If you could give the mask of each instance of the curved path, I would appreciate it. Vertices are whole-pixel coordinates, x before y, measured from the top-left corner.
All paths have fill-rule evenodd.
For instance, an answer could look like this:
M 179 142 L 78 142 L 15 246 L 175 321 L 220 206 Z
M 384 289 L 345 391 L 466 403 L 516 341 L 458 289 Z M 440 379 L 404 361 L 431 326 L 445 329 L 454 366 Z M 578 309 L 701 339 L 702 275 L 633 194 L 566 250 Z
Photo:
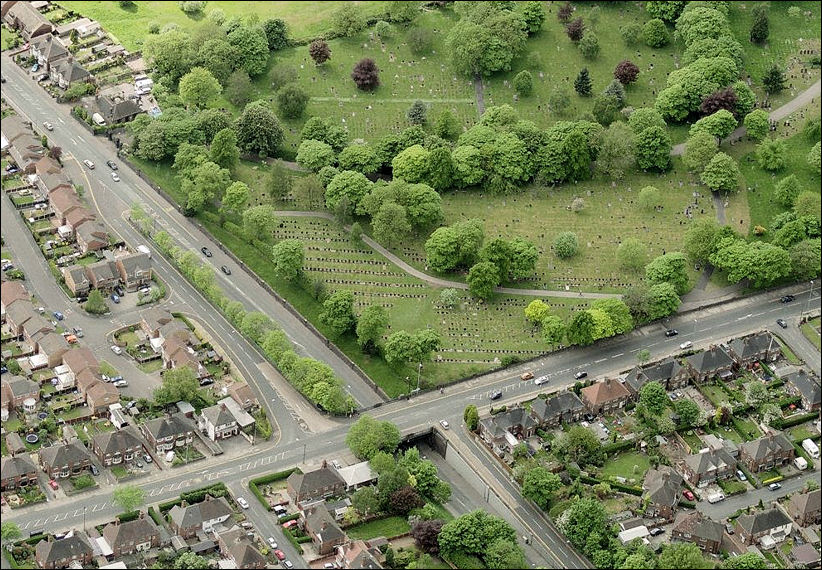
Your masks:
M 822 80 L 817 80 L 814 84 L 783 105 L 772 111 L 769 115 L 770 120 L 774 121 L 778 121 L 810 103 L 822 93 Z M 721 143 L 732 142 L 739 140 L 743 137 L 746 132 L 745 127 L 738 127 L 726 138 L 721 141 Z M 671 156 L 678 156 L 684 154 L 685 143 L 681 143 L 672 147 Z
M 431 276 L 415 268 L 381 245 L 368 236 L 364 234 L 361 237 L 363 242 L 407 273 L 433 286 L 468 290 L 467 284 Z M 541 289 L 523 289 L 503 287 L 496 287 L 495 292 L 499 293 L 539 297 L 555 297 L 596 299 L 609 298 L 621 298 L 620 294 L 575 292 Z M 276 211 L 275 214 L 282 217 L 317 217 L 335 221 L 336 219 L 332 214 L 325 212 L 297 211 Z M 345 226 L 345 230 L 350 230 L 350 226 Z

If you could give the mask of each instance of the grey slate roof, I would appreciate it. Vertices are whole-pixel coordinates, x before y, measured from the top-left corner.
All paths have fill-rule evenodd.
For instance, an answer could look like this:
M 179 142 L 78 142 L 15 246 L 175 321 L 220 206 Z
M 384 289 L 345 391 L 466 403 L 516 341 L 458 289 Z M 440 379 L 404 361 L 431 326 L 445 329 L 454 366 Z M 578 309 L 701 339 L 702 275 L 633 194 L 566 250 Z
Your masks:
M 92 555 L 93 550 L 85 533 L 75 530 L 72 536 L 58 540 L 43 540 L 38 543 L 36 547 L 36 553 L 38 560 L 44 563 L 53 563 L 67 559 L 75 558 L 80 559 Z
M 50 34 L 39 36 L 32 41 L 34 46 L 48 62 L 52 62 L 62 57 L 66 57 L 69 53 L 65 46 L 55 37 Z
M 721 543 L 723 534 L 723 526 L 719 523 L 704 517 L 698 512 L 683 512 L 678 515 L 672 529 L 701 538 Z
M 738 523 L 743 530 L 749 535 L 755 535 L 772 529 L 790 523 L 791 519 L 778 508 L 773 508 L 751 515 L 743 515 L 738 518 Z
M 139 544 L 143 542 L 148 542 L 152 536 L 160 534 L 156 525 L 150 517 L 141 517 L 134 520 L 118 524 L 113 522 L 108 524 L 103 530 L 103 535 L 110 546 L 114 548 L 131 544 Z
M 39 454 L 41 462 L 52 468 L 57 467 L 61 467 L 65 465 L 81 463 L 82 461 L 91 459 L 90 453 L 83 444 L 78 439 L 72 442 L 64 445 L 53 445 L 49 447 L 40 449 Z
M 320 505 L 310 510 L 305 516 L 306 526 L 310 528 L 317 537 L 320 543 L 326 543 L 331 542 L 345 538 L 345 533 L 337 524 L 324 505 Z
M 20 376 L 11 376 L 4 380 L 2 384 L 6 385 L 11 395 L 14 399 L 27 395 L 39 393 L 39 384 Z
M 266 560 L 256 548 L 247 540 L 243 540 L 232 544 L 229 548 L 229 554 L 234 560 L 238 568 L 266 568 Z
M 728 466 L 735 467 L 737 462 L 727 451 L 722 449 L 689 455 L 685 458 L 685 462 L 693 472 L 700 474 L 705 474 L 713 471 L 720 470 Z
M 115 101 L 107 97 L 101 97 L 97 100 L 101 115 L 106 121 L 113 122 L 118 122 L 125 118 L 141 113 L 142 109 L 135 102 L 130 99 L 119 101 Z
M 822 388 L 819 381 L 815 378 L 807 373 L 804 369 L 800 369 L 782 378 L 787 382 L 791 383 L 811 405 L 818 405 L 822 400 Z
M 121 430 L 110 432 L 105 432 L 95 435 L 93 438 L 94 443 L 99 449 L 102 454 L 112 454 L 129 449 L 138 448 L 143 445 L 143 441 L 139 437 L 135 429 L 131 425 Z
M 214 499 L 209 496 L 204 501 L 183 507 L 181 506 L 175 506 L 169 512 L 172 521 L 180 527 L 184 529 L 202 526 L 203 522 L 220 518 L 231 515 L 232 510 L 226 500 L 222 497 Z
M 204 409 L 200 412 L 212 425 L 217 426 L 236 423 L 234 416 L 229 412 L 225 406 L 221 405 L 214 405 Z
M 27 475 L 33 472 L 36 472 L 36 467 L 28 456 L 20 455 L 22 456 L 8 457 L 3 457 L 0 469 L 3 478 L 13 478 L 22 475 Z
M 652 469 L 647 472 L 643 486 L 649 498 L 653 504 L 673 506 L 678 502 L 683 479 L 680 475 L 667 466 L 661 466 L 656 469 Z
M 343 479 L 336 470 L 324 463 L 322 467 L 313 471 L 306 473 L 293 473 L 288 477 L 288 481 L 297 494 L 313 494 L 314 491 L 336 485 L 344 485 L 345 483 Z
M 742 443 L 739 450 L 754 459 L 759 460 L 766 458 L 771 455 L 785 451 L 789 451 L 794 449 L 792 443 L 782 432 L 775 435 L 761 437 L 753 441 Z
M 57 72 L 62 76 L 63 80 L 70 84 L 75 82 L 84 80 L 90 77 L 90 73 L 78 63 L 72 59 L 58 63 L 56 67 Z
M 767 351 L 774 346 L 779 346 L 768 331 L 761 331 L 745 337 L 732 340 L 729 344 L 730 350 L 742 360 L 748 360 L 761 353 Z
M 733 361 L 729 355 L 720 346 L 713 346 L 708 349 L 685 358 L 697 372 L 701 374 L 709 373 L 732 365 Z
M 563 391 L 553 397 L 546 400 L 538 398 L 532 402 L 531 409 L 534 414 L 541 420 L 558 415 L 562 415 L 581 410 L 584 408 L 584 404 L 575 393 L 568 391 Z
M 168 417 L 165 416 L 148 421 L 143 424 L 145 430 L 149 432 L 157 441 L 167 437 L 175 437 L 186 433 L 195 431 L 195 428 L 182 413 L 178 412 Z

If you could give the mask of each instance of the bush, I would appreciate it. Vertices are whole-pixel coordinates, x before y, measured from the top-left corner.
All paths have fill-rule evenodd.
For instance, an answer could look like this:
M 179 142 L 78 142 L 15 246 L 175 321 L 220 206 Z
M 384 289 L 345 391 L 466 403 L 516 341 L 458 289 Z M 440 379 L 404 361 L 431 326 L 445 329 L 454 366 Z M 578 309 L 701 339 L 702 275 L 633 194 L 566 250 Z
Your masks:
M 533 80 L 532 75 L 528 70 L 523 70 L 516 75 L 513 81 L 513 85 L 516 91 L 522 96 L 527 96 L 531 94 L 533 87 Z
M 368 58 L 364 58 L 356 64 L 352 72 L 351 76 L 358 89 L 365 91 L 372 91 L 378 87 L 380 83 L 379 78 L 379 69 L 373 59 Z
M 664 22 L 659 19 L 652 19 L 647 22 L 643 28 L 642 36 L 644 41 L 649 47 L 658 48 L 665 46 L 669 40 L 669 34 Z
M 556 255 L 562 259 L 567 259 L 573 257 L 578 253 L 579 245 L 577 235 L 572 232 L 562 232 L 554 239 L 553 248 Z

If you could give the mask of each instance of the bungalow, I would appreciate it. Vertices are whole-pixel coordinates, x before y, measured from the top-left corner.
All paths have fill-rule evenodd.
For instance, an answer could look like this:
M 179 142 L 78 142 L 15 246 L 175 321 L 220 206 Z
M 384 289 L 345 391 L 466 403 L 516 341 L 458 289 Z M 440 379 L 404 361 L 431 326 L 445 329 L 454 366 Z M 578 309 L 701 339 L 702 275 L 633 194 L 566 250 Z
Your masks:
M 140 428 L 145 438 L 158 455 L 162 455 L 176 448 L 192 445 L 195 427 L 192 422 L 181 413 L 175 413 L 148 421 L 142 424 Z
M 78 376 L 84 369 L 90 369 L 95 375 L 99 374 L 99 362 L 91 350 L 85 347 L 79 347 L 65 353 L 63 357 L 63 364 L 67 366 L 71 372 Z
M 51 479 L 65 478 L 78 475 L 83 471 L 91 467 L 91 455 L 81 441 L 76 440 L 62 445 L 54 445 L 38 450 L 39 464 Z
M 35 465 L 27 455 L 22 455 L 13 457 L 3 457 L 0 466 L 0 491 L 12 490 L 22 486 L 37 485 L 37 470 Z
M 83 82 L 88 83 L 93 80 L 92 75 L 76 61 L 72 58 L 68 58 L 53 66 L 51 70 L 50 77 L 61 89 L 67 89 L 73 85 Z
M 87 536 L 84 532 L 72 530 L 67 537 L 56 541 L 51 535 L 45 540 L 38 542 L 35 548 L 35 559 L 39 567 L 45 569 L 51 569 L 75 567 L 88 568 L 93 558 L 93 549 Z
M 120 284 L 120 276 L 115 263 L 105 259 L 91 264 L 86 267 L 87 276 L 89 280 L 91 287 L 105 292 L 111 290 Z
M 340 475 L 344 479 L 346 491 L 352 492 L 364 486 L 376 484 L 379 475 L 371 468 L 368 461 L 364 461 L 352 465 L 341 468 L 337 470 Z
M 96 101 L 99 113 L 108 124 L 116 124 L 130 122 L 138 115 L 144 112 L 137 103 L 131 99 L 126 99 L 114 98 L 107 96 L 99 96 Z
M 161 540 L 160 532 L 153 520 L 141 511 L 139 518 L 123 523 L 117 521 L 109 523 L 103 530 L 103 537 L 111 548 L 114 556 L 118 558 L 125 555 L 146 551 L 151 548 L 160 546 Z
M 678 515 L 671 531 L 671 539 L 696 544 L 703 552 L 711 554 L 718 554 L 723 536 L 723 528 L 721 524 L 710 519 L 702 517 L 702 513 L 698 512 L 683 512 Z
M 49 196 L 51 207 L 60 226 L 66 224 L 66 215 L 75 209 L 83 208 L 83 205 L 77 196 L 73 188 L 62 186 L 53 191 Z
M 36 343 L 36 349 L 38 353 L 44 355 L 47 359 L 47 366 L 52 368 L 60 364 L 62 360 L 62 356 L 69 350 L 70 346 L 63 335 L 58 334 L 55 332 L 49 332 L 39 337 Z
M 822 406 L 822 388 L 818 379 L 811 375 L 804 369 L 799 369 L 783 377 L 787 389 L 791 394 L 800 396 L 803 408 L 808 411 L 819 411 Z
M 75 228 L 77 242 L 84 254 L 90 251 L 97 251 L 109 246 L 109 236 L 105 224 L 95 220 L 84 222 Z
M 735 365 L 734 361 L 722 347 L 714 345 L 705 350 L 689 356 L 685 358 L 685 362 L 690 369 L 694 382 L 701 383 L 718 375 L 722 380 L 732 378 Z
M 92 437 L 91 449 L 103 465 L 108 466 L 131 462 L 145 453 L 144 445 L 137 432 L 133 427 L 129 426 L 119 431 L 99 433 Z
M 53 24 L 27 1 L 8 1 L 4 7 L 6 12 L 2 20 L 11 28 L 19 31 L 22 37 L 25 42 L 31 42 L 33 38 L 46 34 L 51 34 L 54 29 Z
M 122 283 L 128 291 L 134 291 L 151 283 L 152 272 L 149 258 L 147 254 L 141 252 L 137 252 L 116 258 L 116 267 Z
M 169 516 L 171 528 L 175 533 L 186 539 L 193 538 L 199 531 L 211 532 L 215 526 L 224 522 L 234 513 L 224 497 L 216 498 L 207 495 L 202 502 L 190 505 L 176 505 L 169 512 Z
M 750 471 L 755 473 L 788 463 L 795 457 L 795 450 L 793 444 L 781 431 L 749 442 L 742 443 L 739 447 L 739 461 Z
M 668 522 L 673 520 L 680 498 L 683 481 L 681 476 L 668 466 L 659 466 L 658 468 L 649 470 L 646 475 L 643 485 L 644 495 L 648 503 L 648 508 L 645 516 L 659 517 Z
M 40 68 L 46 73 L 50 73 L 53 66 L 69 57 L 69 52 L 58 38 L 50 34 L 40 36 L 31 42 L 29 49 L 29 55 L 35 58 Z
M 761 331 L 760 332 L 741 338 L 732 340 L 729 344 L 729 351 L 731 356 L 740 367 L 750 367 L 759 361 L 771 362 L 777 359 L 781 352 L 781 346 L 768 331 Z
M 235 436 L 239 433 L 239 427 L 237 421 L 224 404 L 211 406 L 203 409 L 198 419 L 198 428 L 213 441 L 229 438 Z
M 294 472 L 287 478 L 287 493 L 295 504 L 343 494 L 345 490 L 345 481 L 336 469 L 329 467 L 325 459 L 320 468 L 306 473 Z
M 818 489 L 803 493 L 795 493 L 791 498 L 787 506 L 787 510 L 789 514 L 798 525 L 804 527 L 814 524 L 819 524 L 822 512 L 821 500 L 822 498 L 822 491 Z
M 20 299 L 6 304 L 5 310 L 6 320 L 9 329 L 13 338 L 20 338 L 23 334 L 23 327 L 28 321 L 36 315 L 33 305 L 28 299 Z
M 778 508 L 774 507 L 765 511 L 750 515 L 742 515 L 737 520 L 739 528 L 739 538 L 746 544 L 750 545 L 757 541 L 761 541 L 763 545 L 782 542 L 790 534 L 792 527 L 792 520 Z
M 246 535 L 245 531 L 235 525 L 229 530 L 219 533 L 217 540 L 220 551 L 222 555 L 233 563 L 233 568 L 242 569 L 262 569 L 266 568 L 266 560 L 250 541 Z
M 699 453 L 686 456 L 682 468 L 682 472 L 690 483 L 702 487 L 714 481 L 726 479 L 731 477 L 735 474 L 737 462 L 724 448 L 717 450 L 706 450 Z
M 314 507 L 303 512 L 305 532 L 310 536 L 317 551 L 320 555 L 326 555 L 331 553 L 337 546 L 341 545 L 346 541 L 347 537 L 345 533 L 337 524 L 323 504 L 319 504 Z
M 171 313 L 164 309 L 158 307 L 154 307 L 141 312 L 141 316 L 140 325 L 142 329 L 149 338 L 155 338 L 159 337 L 161 327 L 175 320 Z
M 563 391 L 556 395 L 545 400 L 538 398 L 532 402 L 531 409 L 531 415 L 539 426 L 552 427 L 558 426 L 563 423 L 570 423 L 579 420 L 584 411 L 584 404 L 574 392 L 568 391 Z
M 607 378 L 603 381 L 597 382 L 581 390 L 582 400 L 589 412 L 594 415 L 607 414 L 622 408 L 631 398 L 631 394 L 621 382 Z
M 86 273 L 86 267 L 78 265 L 72 265 L 64 268 L 60 269 L 67 287 L 75 296 L 86 296 L 90 291 L 91 287 L 91 283 Z
M 86 390 L 86 400 L 88 407 L 96 413 L 105 412 L 111 405 L 119 402 L 120 396 L 118 389 L 113 384 L 101 382 L 96 383 Z M 84 372 L 80 374 L 82 376 L 87 373 Z
M 4 375 L 0 388 L 4 393 L 4 399 L 14 408 L 22 408 L 24 402 L 28 399 L 33 399 L 38 402 L 40 398 L 39 393 L 40 388 L 39 384 L 21 376 L 11 375 Z

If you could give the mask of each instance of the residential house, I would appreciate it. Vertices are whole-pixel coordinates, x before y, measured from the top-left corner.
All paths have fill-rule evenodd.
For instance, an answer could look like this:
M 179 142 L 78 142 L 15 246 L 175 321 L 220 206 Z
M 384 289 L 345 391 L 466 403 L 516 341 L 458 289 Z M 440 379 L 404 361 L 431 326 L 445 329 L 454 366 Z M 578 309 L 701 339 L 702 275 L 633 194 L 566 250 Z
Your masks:
M 804 527 L 814 524 L 819 524 L 822 511 L 821 501 L 822 497 L 822 491 L 816 490 L 806 492 L 793 494 L 787 506 L 787 510 L 789 514 L 798 525 Z
M 57 174 L 62 172 L 62 166 L 58 161 L 48 156 L 47 156 L 34 163 L 34 174 L 36 174 L 38 178 L 50 174 Z
M 22 337 L 34 347 L 39 334 L 44 334 L 55 330 L 53 325 L 39 314 L 34 314 L 23 324 L 22 331 Z
M 229 412 L 226 406 L 217 404 L 203 409 L 198 419 L 198 428 L 213 441 L 229 438 L 235 436 L 239 433 L 239 427 L 237 422 L 233 415 Z
M 101 375 L 93 370 L 95 369 L 87 368 L 75 374 L 75 384 L 77 389 L 84 399 L 87 398 L 89 390 L 94 386 L 101 383 Z
M 52 383 L 56 392 L 59 393 L 74 389 L 76 385 L 76 379 L 74 374 L 68 367 L 63 364 L 54 367 L 53 370 L 56 377 L 56 383 Z M 66 426 L 64 424 L 64 431 Z
M 607 377 L 604 381 L 597 382 L 581 390 L 582 400 L 587 410 L 593 415 L 608 414 L 624 407 L 627 402 L 631 399 L 631 395 L 627 388 L 620 382 Z
M 584 404 L 574 392 L 568 391 L 563 391 L 552 397 L 544 400 L 540 398 L 535 399 L 531 405 L 531 415 L 539 426 L 550 427 L 556 427 L 563 423 L 571 423 L 580 419 L 584 412 Z
M 783 433 L 780 432 L 764 436 L 753 441 L 741 443 L 739 447 L 739 461 L 750 471 L 754 473 L 783 465 L 793 460 L 795 453 L 794 445 Z
M 819 553 L 815 547 L 811 544 L 806 543 L 794 545 L 790 552 L 790 557 L 793 562 L 793 568 L 804 568 L 813 569 L 820 568 L 821 562 Z
M 25 42 L 31 42 L 33 38 L 46 34 L 51 34 L 54 29 L 53 24 L 33 6 L 31 2 L 23 1 L 10 1 L 4 3 L 6 12 L 2 20 L 11 28 L 19 31 L 22 37 Z
M 91 455 L 81 441 L 76 440 L 62 445 L 54 445 L 38 450 L 39 464 L 51 479 L 65 478 L 78 475 L 83 471 L 91 467 Z
M 64 268 L 60 269 L 67 287 L 75 296 L 86 296 L 90 291 L 91 287 L 91 283 L 86 273 L 86 267 L 78 265 L 72 265 Z
M 161 327 L 175 320 L 172 314 L 166 310 L 158 307 L 154 307 L 149 309 L 142 311 L 140 315 L 141 316 L 140 325 L 142 329 L 149 338 L 159 338 Z
M 111 290 L 120 284 L 120 276 L 115 263 L 106 259 L 91 264 L 86 267 L 87 275 L 89 279 L 91 287 L 105 292 Z
M 62 360 L 62 356 L 69 350 L 70 346 L 63 335 L 51 331 L 39 337 L 36 343 L 36 349 L 38 353 L 44 355 L 47 359 L 47 367 L 52 368 L 60 364 Z
M 803 408 L 808 411 L 819 411 L 822 406 L 822 388 L 818 379 L 810 374 L 804 369 L 799 369 L 782 378 L 785 382 L 787 389 L 791 394 L 800 396 Z
M 364 540 L 354 540 L 342 546 L 338 547 L 335 561 L 338 568 L 349 569 L 355 569 L 374 570 L 383 568 L 380 562 L 382 555 L 378 548 L 369 546 Z
M 193 343 L 191 332 L 183 321 L 175 319 L 163 325 L 158 329 L 159 337 L 166 341 L 173 339 L 179 340 L 183 344 L 187 345 Z
M 27 455 L 21 455 L 12 457 L 3 457 L 0 466 L 0 491 L 12 490 L 22 486 L 37 485 L 37 470 L 35 465 Z
M 80 247 L 83 254 L 93 251 L 98 251 L 105 248 L 109 245 L 109 235 L 104 223 L 95 220 L 84 222 L 74 229 L 76 234 L 77 242 Z
M 22 408 L 25 400 L 29 399 L 40 400 L 39 392 L 40 388 L 39 384 L 21 376 L 5 374 L 0 387 L 5 394 L 6 401 L 14 408 Z
M 340 475 L 337 470 L 327 464 L 325 459 L 320 468 L 306 473 L 292 473 L 287 480 L 287 493 L 295 504 L 343 494 L 345 490 L 345 481 Z
M 52 192 L 49 196 L 50 203 L 56 219 L 59 225 L 64 225 L 67 223 L 66 218 L 68 214 L 75 209 L 83 208 L 83 205 L 77 196 L 73 188 L 70 187 L 60 186 Z
M 227 397 L 217 401 L 217 405 L 224 405 L 228 411 L 236 421 L 239 429 L 247 433 L 251 433 L 256 420 L 231 398 Z
M 20 338 L 23 334 L 23 327 L 30 319 L 36 315 L 33 305 L 28 299 L 19 299 L 11 303 L 7 303 L 5 308 L 6 322 L 13 338 Z
M 104 413 L 111 405 L 119 402 L 120 398 L 120 394 L 117 388 L 113 384 L 102 382 L 98 382 L 86 390 L 86 400 L 88 407 L 96 413 Z M 83 371 L 80 376 L 84 376 L 87 372 Z
M 766 362 L 771 362 L 777 359 L 781 354 L 781 346 L 777 340 L 767 331 L 760 331 L 760 332 L 741 338 L 732 340 L 729 344 L 729 349 L 730 355 L 740 367 L 746 368 L 751 367 L 757 362 L 761 361 Z
M 66 235 L 76 235 L 76 231 L 78 227 L 87 222 L 93 221 L 97 218 L 90 210 L 84 207 L 76 208 L 66 214 L 65 219 L 65 224 L 66 228 L 70 233 Z M 64 234 L 65 234 L 65 230 L 59 230 Z
M 219 533 L 218 538 L 218 545 L 221 553 L 224 557 L 233 562 L 233 567 L 239 569 L 262 569 L 266 568 L 266 560 L 247 537 L 245 531 L 239 527 L 235 526 L 229 530 Z
M 202 502 L 190 505 L 176 505 L 169 512 L 170 524 L 173 531 L 185 539 L 193 538 L 200 531 L 211 532 L 215 526 L 224 522 L 233 514 L 232 509 L 223 497 L 216 499 L 207 494 Z
M 717 376 L 724 380 L 732 377 L 735 363 L 729 354 L 720 346 L 714 345 L 705 350 L 686 357 L 685 361 L 690 369 L 694 382 L 700 383 Z
M 0 288 L 0 308 L 2 308 L 3 321 L 5 321 L 6 307 L 19 300 L 28 301 L 31 297 L 22 282 L 16 281 L 2 281 Z
M 337 470 L 339 474 L 345 482 L 346 491 L 352 492 L 364 486 L 376 484 L 378 475 L 370 466 L 369 461 L 364 461 L 352 465 L 341 468 Z
M 779 508 L 774 507 L 765 511 L 756 513 L 752 515 L 743 515 L 737 518 L 739 538 L 746 544 L 753 544 L 759 540 L 765 547 L 771 540 L 774 544 L 781 542 L 790 534 L 792 527 L 792 520 Z
M 482 419 L 479 425 L 479 435 L 500 456 L 507 451 L 511 452 L 521 439 L 532 437 L 538 426 L 537 422 L 525 408 L 517 407 Z
M 99 114 L 101 115 L 107 124 L 116 124 L 130 122 L 144 111 L 141 108 L 134 100 L 130 99 L 113 98 L 108 96 L 99 96 L 96 100 Z
M 101 29 L 100 23 L 85 17 L 57 26 L 56 33 L 61 37 L 70 37 L 72 32 L 76 32 L 79 38 L 86 38 L 97 32 Z
M 86 347 L 79 347 L 71 350 L 63 355 L 63 364 L 67 366 L 72 373 L 76 376 L 85 370 L 89 369 L 98 376 L 100 367 L 97 359 L 91 350 Z
M 141 252 L 137 252 L 118 257 L 116 259 L 116 268 L 119 274 L 120 279 L 127 291 L 134 291 L 151 283 L 151 278 L 152 272 L 149 258 L 147 254 Z
M 6 448 L 11 456 L 15 456 L 23 454 L 27 454 L 27 448 L 19 434 L 16 432 L 8 432 L 5 436 Z
M 83 82 L 87 83 L 93 81 L 93 76 L 73 58 L 68 58 L 58 63 L 52 67 L 50 78 L 62 89 L 67 89 L 73 85 Z
M 690 512 L 683 512 L 678 515 L 671 531 L 672 540 L 695 543 L 703 552 L 710 554 L 718 554 L 723 536 L 723 526 L 719 523 L 705 517 L 699 512 Z
M 144 552 L 151 548 L 160 546 L 161 536 L 159 529 L 150 517 L 146 517 L 142 511 L 137 519 L 122 523 L 118 521 L 112 522 L 104 527 L 102 534 L 116 558 L 136 552 Z
M 166 369 L 170 369 L 184 367 L 189 367 L 202 384 L 204 380 L 212 375 L 207 368 L 200 363 L 193 349 L 188 346 L 190 335 L 187 329 L 184 330 L 180 329 L 180 335 L 166 338 L 161 347 L 161 355 Z
M 138 459 L 145 453 L 144 444 L 134 427 L 128 426 L 121 430 L 96 434 L 91 441 L 91 449 L 103 465 L 109 466 L 132 462 L 133 460 Z
M 246 382 L 235 382 L 230 385 L 227 392 L 235 401 L 241 407 L 246 410 L 250 410 L 259 406 L 259 404 L 252 390 Z
M 2 119 L 2 133 L 5 137 L 8 145 L 8 152 L 15 163 L 24 171 L 29 172 L 33 171 L 35 163 L 45 156 L 45 150 L 42 146 L 39 138 L 31 131 L 31 123 L 16 114 Z
M 55 172 L 47 171 L 46 172 L 38 173 L 36 183 L 37 187 L 42 191 L 44 195 L 49 196 L 54 192 L 60 189 L 66 190 L 74 192 L 73 186 L 68 178 L 60 171 Z M 44 157 L 35 165 L 35 169 L 45 161 L 55 162 L 48 157 Z
M 649 504 L 645 516 L 664 518 L 667 523 L 673 520 L 681 494 L 683 478 L 670 467 L 662 465 L 657 468 L 649 470 L 646 475 L 643 485 L 644 496 Z
M 686 456 L 682 468 L 682 472 L 688 481 L 693 485 L 704 486 L 716 480 L 723 480 L 731 477 L 735 474 L 737 462 L 724 448 L 717 450 L 706 450 L 699 453 Z
M 667 390 L 671 390 L 682 387 L 690 381 L 691 377 L 689 369 L 682 366 L 675 358 L 670 357 L 644 367 L 637 366 L 623 378 L 624 385 L 635 399 L 637 397 L 642 386 L 647 383 L 653 381 L 659 382 Z
M 707 433 L 699 436 L 707 449 L 714 450 L 724 449 L 732 457 L 738 459 L 739 453 L 739 447 L 733 440 L 719 437 L 711 433 Z
M 195 425 L 180 412 L 147 421 L 140 426 L 141 431 L 152 449 L 159 455 L 163 455 L 169 451 L 193 444 Z
M 44 73 L 50 73 L 54 65 L 69 58 L 69 52 L 60 40 L 56 37 L 50 34 L 46 34 L 38 37 L 29 43 L 29 56 L 36 58 L 37 63 Z
M 325 555 L 330 554 L 334 550 L 336 546 L 341 545 L 346 541 L 347 537 L 345 533 L 337 524 L 323 504 L 319 504 L 303 512 L 304 526 L 306 534 L 311 537 L 313 543 L 317 551 L 321 555 Z
M 72 568 L 79 567 L 88 569 L 93 558 L 93 549 L 87 536 L 84 532 L 73 530 L 68 535 L 60 540 L 55 540 L 50 534 L 47 540 L 42 540 L 35 546 L 35 557 L 38 567 L 45 569 Z

